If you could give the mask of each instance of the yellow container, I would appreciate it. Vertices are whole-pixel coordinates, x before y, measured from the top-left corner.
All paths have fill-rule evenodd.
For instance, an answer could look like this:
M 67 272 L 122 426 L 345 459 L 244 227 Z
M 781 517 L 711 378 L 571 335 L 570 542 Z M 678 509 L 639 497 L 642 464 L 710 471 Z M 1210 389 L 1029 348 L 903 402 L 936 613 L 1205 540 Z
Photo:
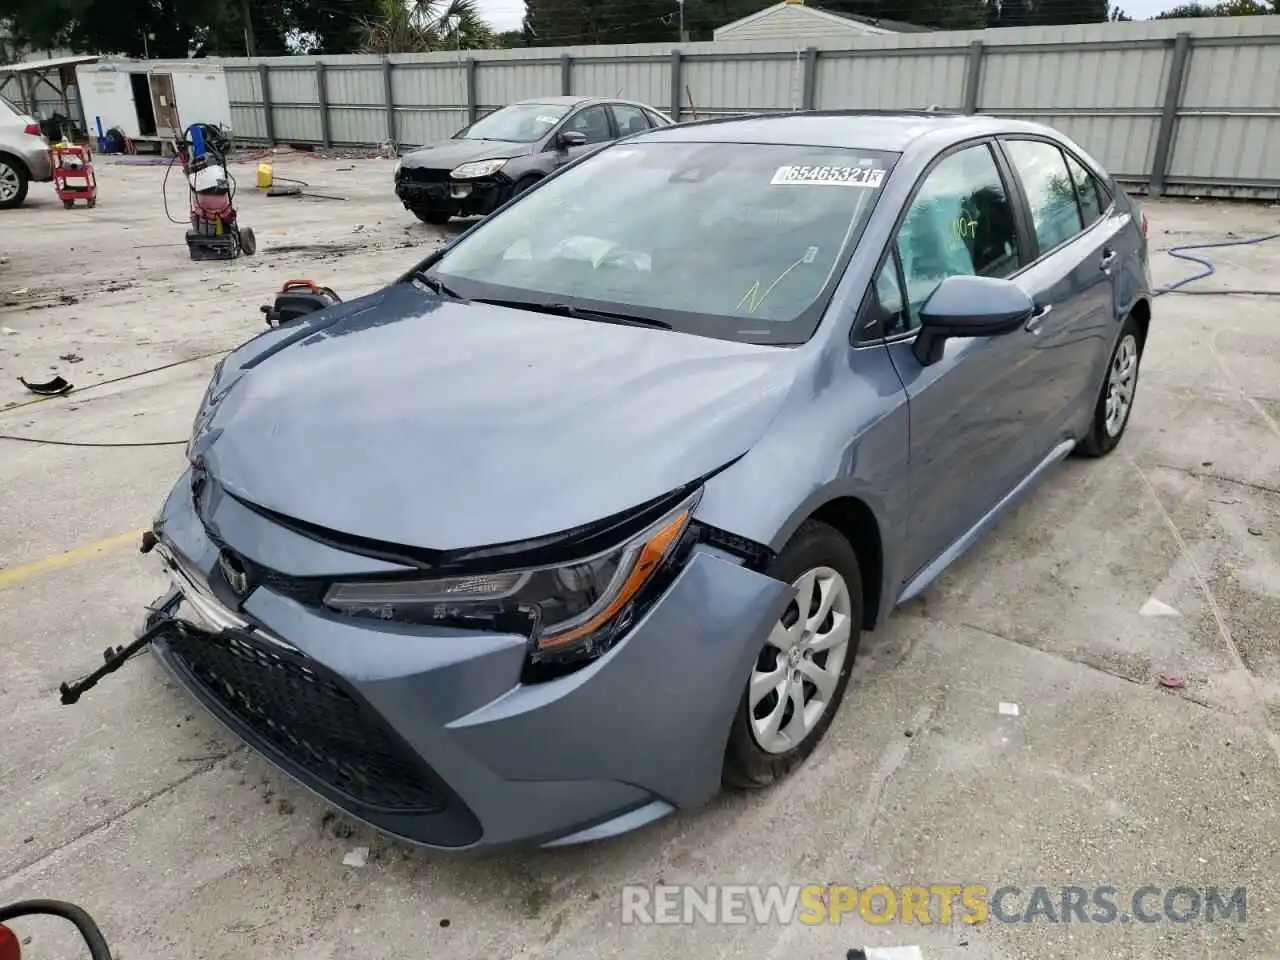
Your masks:
M 273 169 L 270 163 L 259 163 L 257 170 L 256 186 L 260 189 L 267 189 L 272 186 L 273 178 Z

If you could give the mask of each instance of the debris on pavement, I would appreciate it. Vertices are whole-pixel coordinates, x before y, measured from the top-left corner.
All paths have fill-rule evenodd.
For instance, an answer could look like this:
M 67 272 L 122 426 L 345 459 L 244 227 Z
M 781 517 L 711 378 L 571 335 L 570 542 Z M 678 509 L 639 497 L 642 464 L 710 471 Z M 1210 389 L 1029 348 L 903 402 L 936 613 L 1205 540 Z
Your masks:
M 11 336 L 18 335 L 19 331 L 12 328 L 6 327 L 0 327 L 0 334 Z
M 1173 607 L 1151 596 L 1143 605 L 1139 610 L 1139 614 L 1146 617 L 1154 617 L 1169 616 L 1178 617 L 1182 615 Z
M 54 396 L 68 393 L 73 389 L 73 385 L 60 376 L 56 376 L 47 382 L 39 383 L 32 383 L 19 375 L 18 379 L 27 390 L 34 393 L 47 396 Z
M 1158 681 L 1161 686 L 1168 689 L 1182 689 L 1186 687 L 1186 679 L 1183 675 L 1169 674 L 1159 674 Z
M 857 948 L 849 950 L 846 955 L 846 960 L 923 960 L 923 954 L 918 946 L 913 945 L 909 946 L 889 947 L 873 947 Z
M 1248 527 L 1248 533 L 1253 536 L 1259 537 L 1263 536 L 1263 532 L 1260 528 L 1252 527 Z
M 999 702 L 998 709 L 999 714 L 1007 716 L 1019 716 L 1019 707 L 1017 703 L 1007 702 Z
M 82 362 L 84 358 L 80 355 L 75 353 L 67 353 L 59 356 L 59 359 L 72 364 Z
M 346 853 L 342 861 L 344 866 L 348 866 L 360 868 L 366 866 L 369 852 L 369 847 L 356 847 Z

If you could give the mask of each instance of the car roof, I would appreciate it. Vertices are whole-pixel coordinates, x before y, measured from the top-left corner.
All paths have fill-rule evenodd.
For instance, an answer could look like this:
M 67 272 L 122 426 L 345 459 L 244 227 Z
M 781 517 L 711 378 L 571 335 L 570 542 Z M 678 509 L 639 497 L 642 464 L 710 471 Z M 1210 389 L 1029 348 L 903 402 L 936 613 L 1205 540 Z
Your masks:
M 1004 133 L 1032 133 L 1062 138 L 1057 132 L 1038 124 L 990 116 L 955 114 L 932 111 L 905 112 L 812 111 L 726 118 L 689 122 L 640 134 L 638 139 L 705 142 L 752 143 L 822 147 L 848 147 L 901 153 L 920 138 L 955 141 Z
M 593 102 L 633 104 L 639 106 L 648 106 L 637 102 L 618 98 L 592 96 L 570 95 L 558 95 L 532 98 L 515 102 L 511 105 L 560 105 L 571 106 Z

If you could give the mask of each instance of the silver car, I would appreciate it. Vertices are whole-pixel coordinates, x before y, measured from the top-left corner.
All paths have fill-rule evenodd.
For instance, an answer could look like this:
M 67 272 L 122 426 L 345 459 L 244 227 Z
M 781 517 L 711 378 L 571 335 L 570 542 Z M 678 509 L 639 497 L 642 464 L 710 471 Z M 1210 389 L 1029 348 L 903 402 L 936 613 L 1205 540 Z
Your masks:
M 795 114 L 666 126 L 619 141 L 557 171 L 385 288 L 264 333 L 223 359 L 197 414 L 185 469 L 147 541 L 169 566 L 174 587 L 148 614 L 156 654 L 207 708 L 267 757 L 331 802 L 387 832 L 441 849 L 575 843 L 615 834 L 710 800 L 721 787 L 762 788 L 797 770 L 839 710 L 862 635 L 929 584 L 1070 453 L 1100 458 L 1122 441 L 1152 317 L 1145 216 L 1113 178 L 1072 141 L 1041 125 L 982 116 Z
M 0 97 L 0 209 L 19 207 L 24 202 L 30 181 L 47 182 L 53 179 L 52 153 L 48 140 L 42 135 L 38 120 L 25 113 L 5 97 Z

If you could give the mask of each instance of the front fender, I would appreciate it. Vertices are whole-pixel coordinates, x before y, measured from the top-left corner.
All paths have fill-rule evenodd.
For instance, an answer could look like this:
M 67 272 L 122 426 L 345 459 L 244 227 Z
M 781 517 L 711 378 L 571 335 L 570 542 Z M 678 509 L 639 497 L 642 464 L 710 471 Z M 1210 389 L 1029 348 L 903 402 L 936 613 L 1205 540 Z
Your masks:
M 909 421 L 905 393 L 883 345 L 837 350 L 837 360 L 824 355 L 802 371 L 784 407 L 764 435 L 742 458 L 708 481 L 697 515 L 698 520 L 781 551 L 803 521 L 827 504 L 842 498 L 855 498 L 867 506 L 878 524 L 884 575 L 881 598 L 893 599 L 895 585 L 901 583 L 901 548 L 908 526 Z

